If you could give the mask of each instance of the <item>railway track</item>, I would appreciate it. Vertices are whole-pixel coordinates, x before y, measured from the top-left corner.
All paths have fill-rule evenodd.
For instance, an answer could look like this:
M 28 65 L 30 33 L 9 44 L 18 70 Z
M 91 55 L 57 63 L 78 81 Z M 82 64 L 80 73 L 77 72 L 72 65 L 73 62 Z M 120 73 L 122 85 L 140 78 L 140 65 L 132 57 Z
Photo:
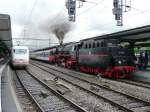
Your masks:
M 32 97 L 40 108 L 42 112 L 57 112 L 55 111 L 64 112 L 87 112 L 87 111 L 74 103 L 67 99 L 62 95 L 58 93 L 58 92 L 51 88 L 47 86 L 47 84 L 40 80 L 32 74 L 27 72 L 28 71 L 22 70 L 17 70 L 16 73 L 19 79 L 22 83 L 28 92 L 30 93 Z
M 85 90 L 85 91 L 89 91 L 95 95 L 99 96 L 99 98 L 103 98 L 106 101 L 112 104 L 113 105 L 117 106 L 123 110 L 125 110 L 129 112 L 145 112 L 149 110 L 150 110 L 150 103 L 144 100 L 134 97 L 130 95 L 119 92 L 120 91 L 113 90 L 110 88 L 100 85 L 97 84 L 93 82 L 90 82 L 88 81 L 73 75 L 69 74 L 65 71 L 61 71 L 57 69 L 54 69 L 54 67 L 51 67 L 51 68 L 45 65 L 39 63 L 37 64 L 36 62 L 36 66 L 35 63 L 34 65 L 47 72 L 53 75 L 58 77 L 63 80 L 67 81 L 67 82 L 75 85 Z M 96 89 L 97 92 L 95 92 Z M 93 91 L 94 90 L 94 93 Z
M 115 103 L 112 102 L 112 105 L 108 103 L 110 101 L 106 102 L 107 99 L 103 98 L 100 97 L 102 96 L 97 95 L 93 92 L 89 90 L 85 89 L 75 85 L 76 84 L 72 84 L 69 82 L 65 82 L 67 81 L 62 80 L 59 78 L 57 82 L 57 86 L 56 84 L 54 88 L 60 92 L 64 95 L 75 103 L 84 108 L 89 112 L 111 112 L 109 111 L 114 112 L 122 112 L 122 110 L 124 110 L 128 112 L 128 111 L 130 112 L 129 110 L 122 107 L 121 109 L 121 106 L 119 110 L 117 103 L 115 108 Z M 49 74 L 45 74 L 44 72 L 41 72 L 41 70 L 37 69 L 34 68 L 36 67 L 30 66 L 29 72 L 34 73 L 34 71 L 39 71 L 35 73 L 38 78 L 45 81 L 45 82 L 51 86 L 51 85 L 55 85 L 53 83 L 56 77 L 52 75 L 51 77 Z M 65 87 L 58 88 L 59 84 L 61 84 L 62 86 L 62 84 L 67 86 L 67 87 L 71 88 L 71 92 L 69 94 L 62 91 L 62 93 L 61 90 Z M 113 104 L 114 106 L 112 106 Z
M 133 85 L 140 87 L 141 87 L 145 88 L 150 89 L 150 83 L 147 83 L 139 81 L 127 80 L 124 79 L 124 80 L 119 79 L 121 80 L 117 80 L 115 81 L 119 81 L 119 82 Z
M 41 108 L 34 99 L 32 95 L 30 93 L 25 87 L 22 83 L 18 76 L 17 76 L 16 72 L 13 71 L 13 79 L 15 87 L 15 90 L 19 100 L 21 104 L 21 106 L 24 112 L 43 112 Z

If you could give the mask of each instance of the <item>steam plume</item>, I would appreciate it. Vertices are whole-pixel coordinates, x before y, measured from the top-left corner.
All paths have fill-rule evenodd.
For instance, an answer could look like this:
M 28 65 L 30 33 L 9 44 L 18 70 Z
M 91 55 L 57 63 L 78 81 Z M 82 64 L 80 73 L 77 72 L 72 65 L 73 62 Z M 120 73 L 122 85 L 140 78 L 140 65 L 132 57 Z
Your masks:
M 51 18 L 44 22 L 44 27 L 42 27 L 44 30 L 50 32 L 48 33 L 52 33 L 55 34 L 58 40 L 59 40 L 59 44 L 63 44 L 63 41 L 65 37 L 66 33 L 67 33 L 72 30 L 73 26 L 73 24 L 68 21 L 66 16 L 63 14 L 64 15 L 60 14 L 56 14 L 58 15 L 53 16 L 53 18 Z

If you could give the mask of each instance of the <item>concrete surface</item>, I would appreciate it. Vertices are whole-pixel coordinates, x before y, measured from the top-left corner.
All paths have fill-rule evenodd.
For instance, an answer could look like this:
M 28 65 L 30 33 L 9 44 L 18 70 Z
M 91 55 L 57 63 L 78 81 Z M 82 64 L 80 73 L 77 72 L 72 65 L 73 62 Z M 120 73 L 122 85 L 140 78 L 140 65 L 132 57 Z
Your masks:
M 2 60 L 3 62 L 3 59 L 1 59 L 0 66 L 0 97 L 1 95 L 1 76 L 4 69 L 6 65 L 7 64 L 3 64 Z M 1 104 L 1 96 L 0 98 L 0 106 Z M 0 108 L 0 112 L 3 111 L 1 109 L 1 105 Z
M 4 69 L 3 73 L 1 75 L 1 111 L 4 112 L 22 112 L 22 110 L 17 97 L 15 93 L 15 91 L 13 85 L 11 74 L 9 66 L 6 66 L 6 68 L 3 67 Z

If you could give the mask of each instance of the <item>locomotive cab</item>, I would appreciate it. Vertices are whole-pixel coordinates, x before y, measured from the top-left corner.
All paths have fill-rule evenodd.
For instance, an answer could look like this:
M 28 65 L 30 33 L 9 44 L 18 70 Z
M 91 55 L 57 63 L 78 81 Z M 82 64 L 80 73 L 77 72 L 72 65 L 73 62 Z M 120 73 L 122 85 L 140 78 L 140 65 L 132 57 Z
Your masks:
M 126 47 L 122 45 L 121 44 L 119 41 L 110 40 L 112 41 L 108 40 L 110 41 L 107 41 L 107 47 L 111 56 L 112 56 L 112 63 L 113 67 L 112 67 L 111 71 L 109 69 L 109 73 L 110 71 L 113 76 L 114 73 L 117 78 L 122 78 L 127 77 L 127 75 L 131 72 L 135 70 L 135 63 L 134 63 L 135 61 L 134 60 L 135 58 L 133 49 L 129 47 Z

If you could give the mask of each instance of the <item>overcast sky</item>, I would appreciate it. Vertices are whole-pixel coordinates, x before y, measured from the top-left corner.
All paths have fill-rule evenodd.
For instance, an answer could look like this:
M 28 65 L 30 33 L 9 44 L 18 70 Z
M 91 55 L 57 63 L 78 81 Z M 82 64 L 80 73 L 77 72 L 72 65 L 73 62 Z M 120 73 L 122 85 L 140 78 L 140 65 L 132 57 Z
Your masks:
M 65 4 L 65 0 L 0 0 L 0 13 L 4 13 L 9 14 L 11 15 L 12 27 L 12 33 L 13 38 L 32 38 L 37 39 L 35 38 L 46 39 L 50 39 L 50 41 L 48 40 L 44 41 L 31 41 L 29 40 L 22 43 L 25 43 L 29 45 L 33 45 L 33 47 L 38 46 L 38 47 L 43 45 L 47 46 L 51 43 L 58 43 L 58 41 L 54 34 L 52 34 L 49 28 L 52 24 L 56 23 L 61 20 L 65 21 L 64 22 L 68 21 L 67 8 L 66 10 Z M 64 42 L 77 41 L 81 39 L 87 38 L 98 35 L 103 35 L 103 34 L 115 32 L 142 26 L 150 24 L 150 7 L 149 9 L 150 0 L 131 0 L 131 11 L 124 13 L 123 18 L 123 25 L 122 27 L 118 26 L 116 26 L 116 22 L 112 13 L 113 4 L 113 0 L 86 0 L 89 2 L 84 3 L 82 8 L 77 8 L 77 11 L 76 22 L 71 24 L 72 28 L 71 29 L 65 36 Z M 78 1 L 77 4 L 78 6 Z M 34 46 L 33 43 L 34 42 Z

